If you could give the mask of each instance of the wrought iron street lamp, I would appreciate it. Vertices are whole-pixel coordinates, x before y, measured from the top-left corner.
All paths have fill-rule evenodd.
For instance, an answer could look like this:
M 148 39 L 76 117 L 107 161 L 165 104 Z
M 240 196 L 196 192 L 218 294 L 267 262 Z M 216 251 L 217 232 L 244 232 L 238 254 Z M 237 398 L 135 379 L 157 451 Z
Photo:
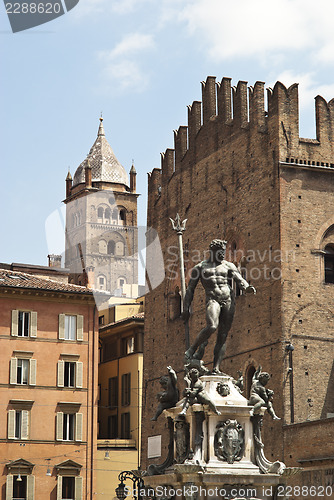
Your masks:
M 142 491 L 144 487 L 144 483 L 143 479 L 135 474 L 131 471 L 123 471 L 119 474 L 118 478 L 120 482 L 119 486 L 115 490 L 118 500 L 124 500 L 127 496 L 127 492 L 125 482 L 128 478 L 132 481 L 134 494 L 133 497 L 137 500 L 141 500 L 142 496 Z

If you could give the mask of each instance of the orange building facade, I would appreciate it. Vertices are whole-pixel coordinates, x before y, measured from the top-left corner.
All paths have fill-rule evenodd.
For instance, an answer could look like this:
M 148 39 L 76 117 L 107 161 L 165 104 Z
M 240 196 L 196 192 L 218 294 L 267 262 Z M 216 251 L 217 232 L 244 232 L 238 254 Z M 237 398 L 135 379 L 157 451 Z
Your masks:
M 120 303 L 99 311 L 100 331 L 100 350 L 99 379 L 100 399 L 98 416 L 99 428 L 97 459 L 98 466 L 97 479 L 97 494 L 111 499 L 115 497 L 115 490 L 119 484 L 118 476 L 121 471 L 139 469 L 140 465 L 141 432 L 142 422 L 143 364 L 144 314 L 144 305 L 141 297 L 136 300 L 125 299 Z
M 21 499 L 80 500 L 92 499 L 95 491 L 95 462 L 97 427 L 97 387 L 98 319 L 93 294 L 86 288 L 0 268 L 0 330 L 2 362 L 0 366 L 0 417 L 2 424 L 0 430 L 0 498 L 8 500 Z

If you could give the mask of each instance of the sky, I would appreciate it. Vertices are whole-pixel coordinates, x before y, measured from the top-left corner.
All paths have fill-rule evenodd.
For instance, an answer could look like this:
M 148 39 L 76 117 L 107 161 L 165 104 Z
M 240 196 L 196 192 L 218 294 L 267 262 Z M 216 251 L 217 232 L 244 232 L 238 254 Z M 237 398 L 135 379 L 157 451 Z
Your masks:
M 173 146 L 173 130 L 187 123 L 187 106 L 195 100 L 201 100 L 201 83 L 207 76 L 230 77 L 234 86 L 242 79 L 252 86 L 257 81 L 264 81 L 267 87 L 272 87 L 278 79 L 287 86 L 299 82 L 300 110 L 300 137 L 315 138 L 314 99 L 319 93 L 328 101 L 334 97 L 334 1 L 327 0 L 233 0 L 80 0 L 77 6 L 59 18 L 35 28 L 13 34 L 2 2 L 0 7 L 1 109 L 1 231 L 0 262 L 18 262 L 47 265 L 47 254 L 59 250 L 48 246 L 45 225 L 53 213 L 60 210 L 65 196 L 65 179 L 69 168 L 73 175 L 95 140 L 102 111 L 106 136 L 120 162 L 129 172 L 133 159 L 137 172 L 137 191 L 142 194 L 139 199 L 139 225 L 146 225 L 147 173 L 160 166 L 160 153 Z

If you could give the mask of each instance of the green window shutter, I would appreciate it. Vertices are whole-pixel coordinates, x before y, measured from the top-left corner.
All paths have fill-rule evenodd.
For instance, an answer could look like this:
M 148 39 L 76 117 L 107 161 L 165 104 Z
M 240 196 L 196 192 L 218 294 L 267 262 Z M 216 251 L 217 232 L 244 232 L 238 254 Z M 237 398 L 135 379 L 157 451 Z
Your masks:
M 35 359 L 30 359 L 29 362 L 29 385 L 36 385 L 36 376 L 37 364 L 37 360 Z
M 11 335 L 14 336 L 18 336 L 18 310 L 12 310 L 12 318 L 11 331 Z
M 81 315 L 77 315 L 77 339 L 78 341 L 82 341 L 83 339 L 83 316 Z
M 62 500 L 62 476 L 58 475 L 57 480 L 57 500 Z
M 27 478 L 27 500 L 34 500 L 35 481 L 35 477 L 32 475 L 28 475 Z
M 59 339 L 65 340 L 65 314 L 59 314 Z
M 83 419 L 83 415 L 82 413 L 78 413 L 76 414 L 75 425 L 75 440 L 78 441 L 82 441 L 82 435 Z
M 37 337 L 37 312 L 31 312 L 30 315 L 31 319 L 30 326 L 30 337 Z
M 8 413 L 8 439 L 14 439 L 15 437 L 15 410 L 9 410 Z
M 12 474 L 8 474 L 7 476 L 6 483 L 6 500 L 12 500 L 13 498 L 13 476 Z
M 12 358 L 10 362 L 10 384 L 16 384 L 17 382 L 17 360 L 16 358 Z
M 29 411 L 25 410 L 22 410 L 22 424 L 21 435 L 21 439 L 28 439 L 29 435 Z
M 60 387 L 64 387 L 64 361 L 58 361 L 57 366 L 57 386 Z
M 82 500 L 83 496 L 83 479 L 81 476 L 77 476 L 76 478 L 75 476 L 75 500 Z
M 56 419 L 56 440 L 58 441 L 62 441 L 63 439 L 63 412 L 57 412 Z
M 76 388 L 82 388 L 83 386 L 83 363 L 81 362 L 76 362 Z

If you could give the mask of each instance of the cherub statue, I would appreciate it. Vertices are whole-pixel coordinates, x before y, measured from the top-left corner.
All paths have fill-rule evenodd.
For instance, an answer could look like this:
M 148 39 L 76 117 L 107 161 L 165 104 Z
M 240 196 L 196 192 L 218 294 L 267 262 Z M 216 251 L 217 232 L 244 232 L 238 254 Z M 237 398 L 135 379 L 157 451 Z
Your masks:
M 274 420 L 280 420 L 280 418 L 276 415 L 271 401 L 274 395 L 274 391 L 265 388 L 270 378 L 269 373 L 265 372 L 261 372 L 262 367 L 260 365 L 254 374 L 250 393 L 250 398 L 248 402 L 249 405 L 254 406 L 252 413 L 252 415 L 256 415 L 260 413 L 260 408 L 265 407 L 270 415 Z
M 168 376 L 165 375 L 161 377 L 159 381 L 161 386 L 163 390 L 157 394 L 157 398 L 159 402 L 156 412 L 155 416 L 151 418 L 151 421 L 157 421 L 158 418 L 165 409 L 171 408 L 176 405 L 179 398 L 179 392 L 176 385 L 177 381 L 177 376 L 175 372 L 170 365 L 168 368 Z
M 221 414 L 216 407 L 213 401 L 212 401 L 204 390 L 204 386 L 199 377 L 199 371 L 195 368 L 191 368 L 187 374 L 185 378 L 188 386 L 184 391 L 185 400 L 184 401 L 182 410 L 179 415 L 185 415 L 189 407 L 196 403 L 207 404 L 217 415 Z
M 238 372 L 239 378 L 236 380 L 232 379 L 234 380 L 232 381 L 234 385 L 240 393 L 242 393 L 244 388 L 244 382 L 242 373 L 239 369 Z

